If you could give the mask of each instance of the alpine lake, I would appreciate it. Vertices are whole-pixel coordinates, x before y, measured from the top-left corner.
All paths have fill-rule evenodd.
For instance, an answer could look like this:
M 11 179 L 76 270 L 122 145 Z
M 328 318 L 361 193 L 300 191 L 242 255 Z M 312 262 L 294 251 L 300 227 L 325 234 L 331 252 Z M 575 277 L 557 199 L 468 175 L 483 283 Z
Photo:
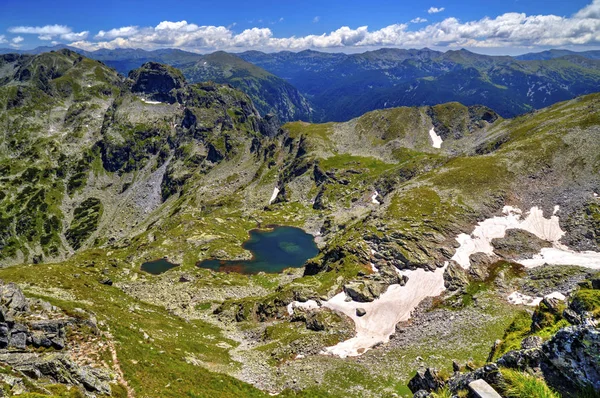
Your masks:
M 260 272 L 271 273 L 278 273 L 287 268 L 297 268 L 303 266 L 307 260 L 316 256 L 319 252 L 313 236 L 299 228 L 286 226 L 274 226 L 266 230 L 260 229 L 251 230 L 249 239 L 241 246 L 252 253 L 252 260 L 227 260 L 209 259 L 197 262 L 196 266 L 219 272 L 235 272 L 243 274 L 255 274 Z M 163 259 L 142 263 L 141 270 L 156 275 L 160 274 L 178 266 Z

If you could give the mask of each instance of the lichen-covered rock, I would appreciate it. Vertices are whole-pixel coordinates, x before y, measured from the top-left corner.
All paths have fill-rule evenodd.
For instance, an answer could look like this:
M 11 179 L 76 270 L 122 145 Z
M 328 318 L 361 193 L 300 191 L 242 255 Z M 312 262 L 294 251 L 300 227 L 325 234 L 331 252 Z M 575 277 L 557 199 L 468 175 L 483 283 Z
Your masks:
M 572 326 L 560 330 L 547 342 L 542 347 L 543 352 L 548 361 L 565 377 L 581 388 L 591 387 L 600 392 L 600 330 L 592 326 Z

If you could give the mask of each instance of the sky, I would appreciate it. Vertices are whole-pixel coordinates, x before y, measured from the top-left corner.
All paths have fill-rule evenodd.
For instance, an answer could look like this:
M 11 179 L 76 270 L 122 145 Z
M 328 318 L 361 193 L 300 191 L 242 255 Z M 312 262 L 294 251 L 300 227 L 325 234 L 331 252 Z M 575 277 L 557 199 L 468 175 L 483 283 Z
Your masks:
M 25 50 L 41 46 L 65 44 L 87 50 L 123 48 L 140 48 L 144 49 L 173 48 L 202 53 L 220 50 L 239 52 L 247 50 L 274 51 L 298 51 L 309 49 L 324 51 L 359 52 L 385 47 L 410 48 L 431 48 L 441 50 L 466 48 L 479 53 L 511 55 L 554 48 L 578 50 L 600 49 L 600 0 L 423 0 L 280 0 L 276 1 L 252 0 L 205 1 L 201 0 L 147 0 L 143 1 L 111 0 L 96 1 L 88 0 L 0 0 L 0 47 Z

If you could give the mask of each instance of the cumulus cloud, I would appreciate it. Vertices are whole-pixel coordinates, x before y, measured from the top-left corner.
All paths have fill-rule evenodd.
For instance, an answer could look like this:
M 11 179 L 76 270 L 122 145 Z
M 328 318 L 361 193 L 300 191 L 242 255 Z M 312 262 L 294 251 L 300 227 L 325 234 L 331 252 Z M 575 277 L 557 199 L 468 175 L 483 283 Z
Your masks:
M 20 26 L 12 27 L 7 30 L 11 33 L 24 34 L 37 34 L 40 40 L 51 40 L 56 37 L 68 41 L 85 40 L 89 33 L 88 31 L 78 32 L 79 33 L 73 32 L 71 28 L 64 25 L 56 25 L 36 26 Z
M 600 18 L 600 0 L 594 0 L 591 4 L 585 7 L 575 14 L 575 18 L 583 19 L 588 18 L 592 18 L 596 19 Z
M 5 36 L 6 35 L 0 35 L 0 44 L 8 42 L 7 41 L 7 40 Z
M 15 36 L 17 37 L 12 38 L 11 42 L 14 44 L 18 44 L 22 42 L 23 40 L 24 42 L 24 38 L 20 36 Z
M 419 23 L 423 23 L 427 22 L 427 19 L 419 17 L 413 19 L 409 22 L 417 24 Z
M 551 15 L 527 15 L 523 13 L 506 13 L 493 18 L 488 17 L 471 21 L 463 21 L 450 17 L 438 22 L 421 26 L 418 30 L 409 29 L 410 24 L 396 24 L 372 31 L 366 25 L 354 28 L 344 26 L 330 32 L 319 35 L 276 37 L 270 29 L 256 27 L 236 33 L 231 27 L 217 26 L 202 26 L 185 21 L 164 21 L 153 27 L 128 26 L 99 32 L 92 40 L 85 40 L 87 32 L 69 33 L 81 36 L 73 41 L 70 45 L 88 50 L 123 48 L 142 48 L 150 50 L 160 48 L 177 48 L 193 51 L 209 51 L 218 50 L 241 51 L 248 49 L 255 49 L 268 51 L 336 48 L 340 49 L 354 47 L 401 47 L 405 48 L 438 47 L 454 48 L 459 47 L 547 47 L 584 45 L 589 46 L 600 45 L 600 17 L 596 13 L 600 8 L 600 0 L 595 1 L 570 17 Z M 412 23 L 424 23 L 424 18 L 415 18 Z
M 430 14 L 433 14 L 441 12 L 445 10 L 445 8 L 443 7 L 439 8 L 435 7 L 430 7 L 427 12 Z

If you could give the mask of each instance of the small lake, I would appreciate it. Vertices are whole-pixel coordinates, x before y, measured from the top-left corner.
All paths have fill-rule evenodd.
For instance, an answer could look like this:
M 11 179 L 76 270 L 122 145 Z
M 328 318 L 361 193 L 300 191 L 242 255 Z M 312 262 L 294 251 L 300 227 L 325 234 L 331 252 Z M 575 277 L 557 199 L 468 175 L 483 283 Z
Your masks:
M 246 274 L 255 274 L 259 272 L 278 273 L 289 267 L 301 267 L 307 260 L 316 256 L 318 252 L 313 236 L 298 228 L 292 227 L 278 226 L 270 230 L 250 230 L 250 238 L 242 244 L 243 248 L 251 252 L 254 257 L 250 260 L 221 260 L 209 259 L 198 262 L 196 266 L 222 272 L 234 272 Z
M 140 269 L 145 272 L 147 272 L 154 275 L 158 275 L 178 266 L 177 264 L 170 263 L 165 258 L 160 259 L 143 263 Z

